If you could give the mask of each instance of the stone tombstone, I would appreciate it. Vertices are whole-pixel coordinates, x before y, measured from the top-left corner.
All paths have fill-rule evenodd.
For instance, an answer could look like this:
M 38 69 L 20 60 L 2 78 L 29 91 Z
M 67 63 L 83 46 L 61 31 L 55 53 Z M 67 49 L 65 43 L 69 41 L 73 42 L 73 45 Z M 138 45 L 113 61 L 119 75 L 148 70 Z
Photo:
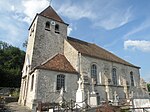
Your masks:
M 49 112 L 54 112 L 53 109 L 49 109 Z
M 114 105 L 118 106 L 119 100 L 119 96 L 115 90 L 114 92 Z
M 79 78 L 78 82 L 77 80 L 78 86 L 78 88 L 76 94 L 76 104 L 77 108 L 85 107 L 85 101 L 84 103 L 85 97 L 85 95 L 83 87 L 83 82 L 81 78 Z
M 59 98 L 60 96 L 59 102 L 61 105 L 63 101 L 64 91 L 63 86 L 60 91 L 60 95 Z
M 94 79 L 92 77 L 92 91 L 90 95 L 90 106 L 92 107 L 96 107 L 97 105 L 97 97 L 96 93 L 94 89 Z

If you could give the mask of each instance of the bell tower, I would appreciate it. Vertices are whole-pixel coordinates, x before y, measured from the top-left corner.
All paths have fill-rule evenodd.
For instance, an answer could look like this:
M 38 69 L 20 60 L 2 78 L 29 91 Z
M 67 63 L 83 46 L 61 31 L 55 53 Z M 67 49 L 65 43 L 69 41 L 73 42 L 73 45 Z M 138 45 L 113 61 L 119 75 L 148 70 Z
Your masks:
M 27 60 L 27 57 L 30 62 L 31 68 L 33 68 L 39 65 L 51 57 L 52 57 L 56 54 L 59 53 L 63 54 L 64 52 L 64 39 L 68 38 L 67 37 L 67 28 L 68 24 L 65 23 L 54 10 L 51 6 L 48 6 L 47 8 L 40 13 L 36 15 L 29 29 L 28 45 L 27 48 L 26 54 L 26 58 Z

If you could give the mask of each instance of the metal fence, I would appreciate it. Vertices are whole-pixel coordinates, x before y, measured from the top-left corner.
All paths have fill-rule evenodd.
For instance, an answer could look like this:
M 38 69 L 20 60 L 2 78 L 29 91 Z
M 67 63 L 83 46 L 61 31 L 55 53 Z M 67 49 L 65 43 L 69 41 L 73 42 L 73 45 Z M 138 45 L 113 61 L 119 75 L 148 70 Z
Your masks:
M 56 102 L 50 103 L 46 103 L 38 102 L 38 107 L 37 105 L 36 111 L 40 112 L 49 111 L 50 108 L 52 112 L 81 112 L 89 108 L 92 108 L 87 104 L 85 103 L 86 105 L 84 108 L 79 105 L 75 103 L 75 101 L 71 99 L 70 101 L 63 100 L 63 102 L 61 103 L 54 103 Z M 87 102 L 85 100 L 83 102 Z

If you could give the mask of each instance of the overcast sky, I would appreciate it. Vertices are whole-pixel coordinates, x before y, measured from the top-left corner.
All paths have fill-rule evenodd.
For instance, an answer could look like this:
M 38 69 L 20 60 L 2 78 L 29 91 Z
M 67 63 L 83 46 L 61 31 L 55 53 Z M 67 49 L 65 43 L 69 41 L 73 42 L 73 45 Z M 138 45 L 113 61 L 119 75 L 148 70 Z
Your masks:
M 150 0 L 52 0 L 52 6 L 65 22 L 69 24 L 68 31 L 68 35 L 76 38 L 96 44 L 106 49 L 120 57 L 128 61 L 137 66 L 141 66 L 141 75 L 145 80 L 150 81 Z M 49 0 L 0 0 L 0 40 L 7 42 L 11 44 L 24 50 L 22 43 L 27 39 L 28 35 L 28 29 L 30 24 L 37 13 L 39 13 L 49 5 Z

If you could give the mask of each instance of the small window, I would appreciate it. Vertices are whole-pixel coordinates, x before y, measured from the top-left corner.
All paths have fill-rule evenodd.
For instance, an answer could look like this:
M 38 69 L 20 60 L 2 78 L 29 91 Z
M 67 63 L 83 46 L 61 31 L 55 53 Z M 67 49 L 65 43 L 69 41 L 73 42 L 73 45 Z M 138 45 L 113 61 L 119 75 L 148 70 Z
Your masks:
M 32 75 L 31 84 L 31 92 L 33 90 L 34 82 L 34 74 Z
M 50 30 L 50 22 L 47 21 L 45 27 L 45 29 Z
M 57 88 L 55 89 L 60 90 L 62 87 L 65 91 L 65 75 L 59 74 L 61 75 L 57 75 Z
M 58 33 L 59 35 L 59 25 L 57 23 L 55 26 L 55 33 Z
M 117 77 L 116 70 L 117 69 L 113 68 L 112 73 L 112 80 L 114 85 L 117 85 Z
M 31 37 L 33 32 L 34 32 L 35 25 L 34 23 L 30 30 L 30 35 Z
M 33 26 L 31 30 L 31 32 L 34 32 L 35 24 L 33 24 Z
M 94 63 L 91 67 L 91 78 L 95 79 L 93 80 L 96 81 L 97 81 L 97 67 Z
M 130 72 L 131 85 L 132 86 L 134 86 L 134 81 L 133 72 Z

